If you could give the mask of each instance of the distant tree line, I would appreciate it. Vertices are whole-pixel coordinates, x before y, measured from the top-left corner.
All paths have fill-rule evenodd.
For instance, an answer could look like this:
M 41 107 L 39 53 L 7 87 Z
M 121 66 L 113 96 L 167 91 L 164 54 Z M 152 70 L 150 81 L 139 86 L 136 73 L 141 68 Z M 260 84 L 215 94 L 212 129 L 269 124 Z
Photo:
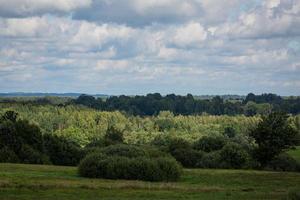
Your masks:
M 201 114 L 205 113 L 213 115 L 231 115 L 244 114 L 248 116 L 252 116 L 258 114 L 268 114 L 273 111 L 281 111 L 292 114 L 300 114 L 300 97 L 294 97 L 284 98 L 275 94 L 269 94 L 255 95 L 251 93 L 243 100 L 223 100 L 220 96 L 216 96 L 211 99 L 204 100 L 195 98 L 190 94 L 183 96 L 172 94 L 164 96 L 158 93 L 153 94 L 148 94 L 145 96 L 127 96 L 123 95 L 119 96 L 113 96 L 106 99 L 98 98 L 87 95 L 81 95 L 76 99 L 71 101 L 71 103 L 84 105 L 96 109 L 107 111 L 124 111 L 129 114 L 134 115 L 146 116 L 157 115 L 161 111 L 170 111 L 177 115 L 184 115 Z

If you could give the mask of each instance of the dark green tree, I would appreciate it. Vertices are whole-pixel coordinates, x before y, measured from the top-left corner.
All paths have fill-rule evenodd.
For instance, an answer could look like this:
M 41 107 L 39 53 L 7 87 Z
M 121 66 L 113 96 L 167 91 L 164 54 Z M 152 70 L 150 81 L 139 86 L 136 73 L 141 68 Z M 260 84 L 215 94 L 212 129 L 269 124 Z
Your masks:
M 262 119 L 254 130 L 252 130 L 250 134 L 255 140 L 258 146 L 255 151 L 254 157 L 259 161 L 262 167 L 264 166 L 282 152 L 295 146 L 296 144 L 297 132 L 291 125 L 288 121 L 289 115 L 279 112 L 273 112 L 270 114 L 262 117 Z

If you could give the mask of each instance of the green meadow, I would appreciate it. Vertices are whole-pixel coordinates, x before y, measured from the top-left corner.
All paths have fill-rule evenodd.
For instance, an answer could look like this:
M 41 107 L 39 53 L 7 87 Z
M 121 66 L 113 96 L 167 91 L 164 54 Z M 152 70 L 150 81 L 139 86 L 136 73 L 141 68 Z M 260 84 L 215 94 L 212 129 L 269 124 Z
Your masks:
M 43 165 L 5 164 L 0 164 L 0 200 L 29 200 L 33 199 L 40 200 L 57 199 L 61 200 L 80 199 L 101 199 L 105 200 L 116 199 L 122 200 L 133 199 L 141 199 L 145 200 L 156 199 L 237 199 L 296 199 L 292 197 L 300 188 L 300 173 L 282 172 L 255 171 L 251 170 L 231 170 L 197 169 L 185 169 L 182 177 L 178 182 L 162 183 L 156 183 L 137 181 L 114 180 L 92 179 L 82 178 L 78 176 L 76 167 L 67 167 Z

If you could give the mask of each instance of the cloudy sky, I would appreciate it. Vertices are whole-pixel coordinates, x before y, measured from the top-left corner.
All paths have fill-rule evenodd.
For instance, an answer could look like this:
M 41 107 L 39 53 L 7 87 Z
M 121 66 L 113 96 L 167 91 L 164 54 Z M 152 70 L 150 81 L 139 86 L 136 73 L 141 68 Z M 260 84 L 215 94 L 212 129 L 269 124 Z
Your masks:
M 184 94 L 239 94 L 271 92 L 283 95 L 300 95 L 300 0 L 0 0 L 0 92 L 71 92 L 117 94 L 143 94 L 154 92 Z

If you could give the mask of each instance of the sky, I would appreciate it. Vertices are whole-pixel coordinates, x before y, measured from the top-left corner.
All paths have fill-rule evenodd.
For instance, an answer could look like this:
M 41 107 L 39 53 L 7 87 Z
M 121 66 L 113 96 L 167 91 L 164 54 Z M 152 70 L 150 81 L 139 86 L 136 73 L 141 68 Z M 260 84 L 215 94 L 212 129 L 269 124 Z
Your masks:
M 218 94 L 276 93 L 282 95 L 300 95 L 300 0 L 54 0 L 0 0 L 0 92 L 74 92 L 96 94 L 125 94 L 129 95 L 153 93 L 153 92 L 183 94 L 191 93 L 195 95 Z

